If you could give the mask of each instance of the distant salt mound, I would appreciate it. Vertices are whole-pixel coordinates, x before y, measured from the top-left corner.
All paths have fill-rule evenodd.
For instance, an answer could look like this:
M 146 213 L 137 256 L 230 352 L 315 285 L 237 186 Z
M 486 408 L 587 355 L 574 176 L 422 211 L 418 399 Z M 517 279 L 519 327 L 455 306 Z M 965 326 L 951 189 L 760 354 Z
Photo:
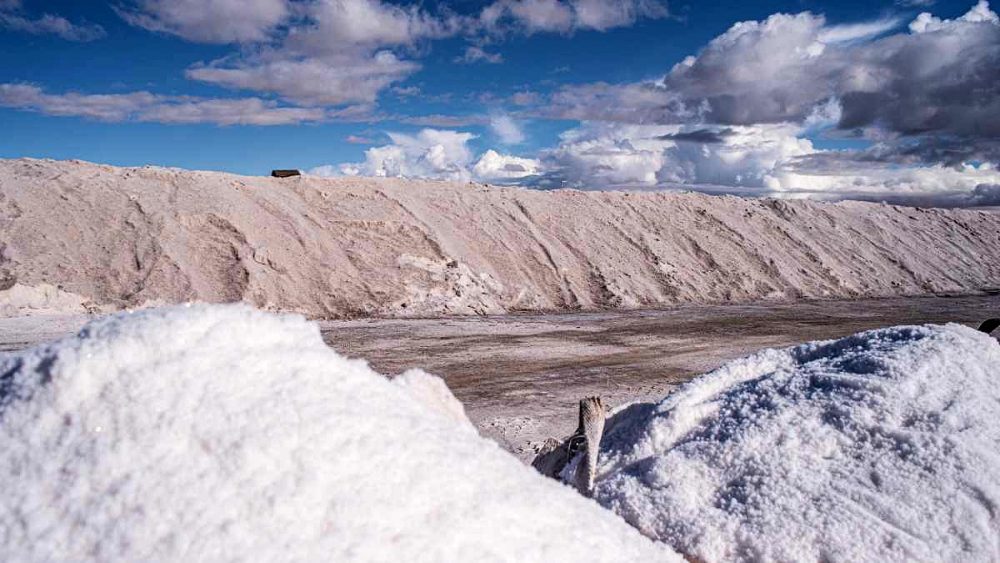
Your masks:
M 983 561 L 1000 559 L 1000 355 L 1000 346 L 994 339 L 961 325 L 892 328 L 867 332 L 836 341 L 809 344 L 785 350 L 768 350 L 729 364 L 691 383 L 657 405 L 636 405 L 616 415 L 617 425 L 606 434 L 595 497 L 649 536 L 669 543 L 683 553 L 705 561 L 744 560 L 851 561 L 922 560 Z
M 240 306 L 191 306 L 120 315 L 91 323 L 75 337 L 0 359 L 0 551 L 8 561 L 102 560 L 191 560 L 326 561 L 369 560 L 446 561 L 669 560 L 677 557 L 644 537 L 614 515 L 557 483 L 545 480 L 475 432 L 458 403 L 439 379 L 413 370 L 395 384 L 376 374 L 362 361 L 344 359 L 324 345 L 316 326 L 296 317 L 271 315 Z
M 291 180 L 151 167 L 123 168 L 79 162 L 0 158 L 0 317 L 55 312 L 109 311 L 192 301 L 223 303 L 242 301 L 263 309 L 296 312 L 317 318 L 410 317 L 673 307 L 685 303 L 722 303 L 990 292 L 1000 281 L 1000 212 L 922 209 L 855 202 L 827 203 L 804 200 L 774 200 L 673 193 L 549 191 L 392 178 L 324 178 L 304 176 Z

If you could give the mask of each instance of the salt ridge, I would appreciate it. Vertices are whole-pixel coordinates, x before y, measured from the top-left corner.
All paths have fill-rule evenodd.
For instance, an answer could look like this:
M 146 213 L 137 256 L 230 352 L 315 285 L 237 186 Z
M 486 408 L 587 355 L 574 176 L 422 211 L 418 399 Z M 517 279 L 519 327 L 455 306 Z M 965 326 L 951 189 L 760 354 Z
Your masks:
M 122 168 L 81 162 L 22 159 L 0 161 L 0 314 L 103 311 L 195 300 L 210 302 L 246 301 L 260 308 L 299 312 L 312 317 L 410 316 L 664 307 L 679 304 L 974 292 L 997 287 L 1000 276 L 1000 213 L 971 210 L 932 210 L 854 202 L 832 203 L 716 197 L 696 194 L 554 191 L 397 179 L 266 178 L 150 167 Z

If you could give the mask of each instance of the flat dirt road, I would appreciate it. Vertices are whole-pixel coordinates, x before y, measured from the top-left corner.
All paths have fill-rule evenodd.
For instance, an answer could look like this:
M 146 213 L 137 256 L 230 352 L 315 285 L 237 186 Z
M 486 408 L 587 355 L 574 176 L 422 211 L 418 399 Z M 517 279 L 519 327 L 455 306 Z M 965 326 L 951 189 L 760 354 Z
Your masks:
M 629 402 L 659 400 L 676 386 L 729 360 L 769 347 L 781 347 L 812 340 L 836 338 L 866 329 L 903 324 L 958 322 L 976 326 L 987 317 L 1000 317 L 1000 295 L 985 296 L 933 297 L 706 306 L 686 306 L 665 310 L 594 313 L 415 319 L 379 319 L 321 322 L 324 338 L 337 351 L 348 356 L 366 358 L 378 372 L 393 375 L 417 366 L 444 378 L 482 434 L 493 439 L 525 461 L 532 459 L 536 447 L 548 437 L 562 438 L 575 428 L 577 400 L 588 395 L 601 395 L 613 407 Z M 0 350 L 15 350 L 69 334 L 86 322 L 86 315 L 0 318 Z
M 782 347 L 812 340 L 837 338 L 868 329 L 893 325 L 956 322 L 977 326 L 984 318 L 1000 316 L 1000 295 L 972 297 L 932 297 L 711 306 L 685 306 L 668 310 L 413 320 L 365 320 L 322 323 L 327 342 L 344 355 L 366 358 L 380 373 L 395 374 L 415 366 L 444 377 L 481 433 L 527 461 L 547 436 L 563 438 L 575 429 L 577 400 L 588 395 L 602 395 L 610 405 L 661 399 L 674 387 L 725 362 L 767 347 Z

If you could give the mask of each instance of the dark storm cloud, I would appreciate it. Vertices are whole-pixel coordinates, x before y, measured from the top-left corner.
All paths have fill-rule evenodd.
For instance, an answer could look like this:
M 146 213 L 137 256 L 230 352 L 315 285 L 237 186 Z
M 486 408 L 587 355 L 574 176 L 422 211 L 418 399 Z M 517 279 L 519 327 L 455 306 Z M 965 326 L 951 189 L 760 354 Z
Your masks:
M 971 196 L 972 204 L 979 206 L 1000 206 L 1000 184 L 979 184 L 973 191 Z
M 804 123 L 832 99 L 841 107 L 837 128 L 879 138 L 919 138 L 915 145 L 891 145 L 900 151 L 895 157 L 949 163 L 971 158 L 997 159 L 996 139 L 1000 137 L 1000 21 L 984 0 L 960 18 L 945 21 L 923 13 L 903 31 L 895 19 L 831 27 L 822 16 L 809 13 L 773 15 L 762 21 L 740 22 L 712 41 L 697 55 L 677 64 L 660 82 L 616 86 L 604 84 L 567 87 L 554 97 L 550 112 L 580 118 L 636 123 L 746 125 L 787 122 Z
M 877 143 L 871 147 L 863 150 L 819 152 L 794 158 L 784 165 L 787 169 L 817 173 L 849 172 L 853 168 L 879 163 L 897 166 L 907 166 L 934 163 L 951 167 L 956 167 L 969 162 L 1000 162 L 1000 139 L 978 139 L 973 142 L 966 138 L 954 136 L 923 136 L 916 138 L 903 138 L 897 140 Z
M 852 129 L 876 126 L 900 135 L 915 135 L 939 132 L 973 138 L 1000 136 L 1000 26 L 985 2 L 981 2 L 962 18 L 945 22 L 924 14 L 917 18 L 906 32 L 866 41 L 863 29 L 851 30 L 826 26 L 821 17 L 807 14 L 773 16 L 765 21 L 738 25 L 709 44 L 698 57 L 676 67 L 664 80 L 665 90 L 679 92 L 687 105 L 707 104 L 706 121 L 723 124 L 747 124 L 804 120 L 818 104 L 831 97 L 839 100 L 842 110 L 839 128 Z
M 734 133 L 731 129 L 727 129 L 718 130 L 708 129 L 700 129 L 688 132 L 681 132 L 670 134 L 660 135 L 655 139 L 679 142 L 686 142 L 704 144 L 714 144 L 723 143 L 727 137 L 731 137 Z

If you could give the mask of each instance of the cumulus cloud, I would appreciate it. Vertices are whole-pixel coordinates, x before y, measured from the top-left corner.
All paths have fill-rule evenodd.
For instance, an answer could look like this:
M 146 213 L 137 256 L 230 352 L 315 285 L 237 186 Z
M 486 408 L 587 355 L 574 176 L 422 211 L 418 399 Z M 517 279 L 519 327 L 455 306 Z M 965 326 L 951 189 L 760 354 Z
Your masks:
M 543 173 L 530 182 L 543 187 L 572 187 L 596 189 L 681 187 L 703 191 L 748 195 L 761 194 L 828 199 L 856 199 L 918 205 L 945 205 L 949 206 L 992 205 L 996 194 L 992 185 L 1000 183 L 1000 172 L 993 163 L 984 162 L 955 165 L 928 164 L 919 159 L 887 161 L 880 153 L 898 154 L 899 148 L 877 145 L 865 151 L 825 151 L 816 149 L 810 141 L 801 137 L 802 127 L 791 123 L 728 127 L 716 130 L 670 125 L 628 125 L 608 123 L 591 123 L 564 133 L 558 146 L 543 153 L 540 168 Z
M 792 122 L 801 122 L 820 105 L 836 98 L 841 108 L 840 129 L 880 128 L 897 135 L 944 133 L 976 138 L 1000 136 L 1000 71 L 1000 23 L 986 1 L 982 0 L 965 15 L 955 20 L 942 20 L 925 13 L 916 18 L 907 32 L 882 36 L 896 25 L 894 19 L 830 27 L 823 16 L 809 13 L 773 15 L 763 21 L 738 22 L 696 54 L 678 64 L 658 82 L 620 85 L 595 84 L 566 88 L 553 97 L 553 112 L 573 118 L 603 119 L 636 123 L 685 123 L 694 121 L 733 125 Z
M 812 142 L 797 137 L 798 128 L 790 125 L 735 126 L 718 132 L 667 125 L 627 125 L 603 123 L 591 123 L 564 133 L 557 147 L 545 152 L 543 160 L 547 174 L 542 183 L 550 187 L 564 186 L 590 188 L 641 187 L 688 185 L 723 185 L 761 190 L 768 186 L 771 175 L 777 166 L 791 158 L 812 153 Z
M 514 145 L 522 143 L 526 138 L 519 124 L 512 118 L 508 115 L 504 114 L 493 115 L 490 121 L 490 128 L 503 145 Z
M 365 151 L 365 158 L 363 162 L 321 166 L 310 170 L 311 174 L 323 176 L 355 176 L 398 177 L 458 181 L 478 180 L 503 182 L 523 179 L 540 173 L 541 165 L 538 160 L 501 154 L 489 149 L 476 160 L 468 143 L 477 136 L 467 132 L 426 128 L 414 135 L 393 132 L 387 133 L 391 142 L 385 145 L 373 147 Z
M 101 121 L 116 122 L 130 121 L 175 124 L 209 123 L 219 125 L 284 125 L 323 120 L 329 117 L 324 110 L 315 108 L 281 107 L 273 102 L 257 98 L 217 99 L 186 96 L 165 96 L 144 92 L 136 92 L 121 94 L 85 94 L 75 93 L 49 94 L 33 84 L 0 84 L 0 106 L 43 113 L 47 115 L 79 117 Z
M 24 14 L 22 3 L 18 0 L 7 0 L 0 2 L 0 28 L 36 35 L 54 35 L 69 41 L 88 42 L 105 37 L 106 33 L 102 26 L 94 24 L 74 23 L 61 16 L 49 14 L 43 14 L 38 17 L 30 17 Z
M 957 165 L 928 164 L 918 161 L 903 165 L 880 158 L 877 153 L 888 149 L 877 145 L 865 151 L 826 151 L 803 155 L 779 163 L 769 177 L 767 187 L 776 191 L 866 199 L 884 200 L 898 202 L 936 202 L 955 205 L 984 204 L 975 200 L 974 189 L 983 184 L 1000 183 L 1000 171 L 991 163 L 965 163 Z
M 657 175 L 665 164 L 664 148 L 667 144 L 655 138 L 668 131 L 664 127 L 628 126 L 617 126 L 609 124 L 595 123 L 562 133 L 559 146 L 546 152 L 543 158 L 547 165 L 548 173 L 539 183 L 553 187 L 609 188 L 641 185 L 652 186 L 658 184 Z
M 689 125 L 638 125 L 592 121 L 563 133 L 557 146 L 543 151 L 535 159 L 511 155 L 489 149 L 474 159 L 468 145 L 475 135 L 461 132 L 426 129 L 415 135 L 389 133 L 392 143 L 367 150 L 365 162 L 323 167 L 312 172 L 324 175 L 360 175 L 510 183 L 544 188 L 619 189 L 643 189 L 682 188 L 709 192 L 829 199 L 856 199 L 916 205 L 968 206 L 973 205 L 1000 205 L 1000 172 L 992 163 L 968 163 L 956 166 L 915 162 L 903 165 L 881 161 L 879 151 L 895 150 L 880 145 L 865 151 L 824 151 L 815 148 L 810 140 L 802 138 L 803 126 L 791 123 L 699 128 Z
M 1000 133 L 1000 71 L 1000 20 L 982 0 L 964 16 L 955 20 L 940 20 L 924 13 L 910 25 L 911 33 L 893 36 L 877 42 L 860 52 L 841 94 L 843 113 L 840 125 L 843 129 L 879 125 L 893 132 L 905 135 L 944 133 L 974 138 L 997 137 Z M 864 71 L 866 76 L 859 76 L 858 70 Z
M 491 149 L 482 154 L 472 169 L 472 176 L 481 181 L 504 182 L 518 182 L 537 176 L 542 172 L 541 163 L 536 159 L 526 158 L 501 154 Z
M 984 0 L 953 21 L 922 13 L 905 28 L 893 18 L 842 25 L 829 25 L 823 16 L 809 13 L 773 15 L 761 21 L 739 22 L 696 53 L 677 64 L 660 80 L 629 84 L 593 83 L 562 88 L 533 110 L 544 116 L 617 124 L 600 133 L 590 126 L 569 134 L 548 156 L 549 171 L 559 170 L 558 182 L 576 182 L 586 178 L 650 185 L 663 182 L 702 183 L 780 190 L 878 194 L 925 192 L 967 198 L 978 183 L 990 183 L 1000 156 L 1000 19 Z M 859 137 L 876 143 L 866 151 L 817 151 L 805 137 L 825 132 L 834 136 Z M 651 147 L 631 126 L 648 127 L 654 124 L 679 128 L 656 135 L 666 148 Z M 850 161 L 850 168 L 831 163 Z
M 665 4 L 652 0 L 623 0 L 619 1 L 597 0 L 499 0 L 485 7 L 480 14 L 480 23 L 489 31 L 505 30 L 510 24 L 523 30 L 527 33 L 546 32 L 567 33 L 578 30 L 592 30 L 605 31 L 612 28 L 630 26 L 640 19 L 647 18 L 663 18 L 669 14 Z
M 391 132 L 387 134 L 391 140 L 391 144 L 371 148 L 365 151 L 365 161 L 360 163 L 351 163 L 343 164 L 336 168 L 322 167 L 311 172 L 320 175 L 329 175 L 336 173 L 342 175 L 361 175 L 381 177 L 397 177 L 443 179 L 448 180 L 467 180 L 471 177 L 468 168 L 474 155 L 466 144 L 476 136 L 471 133 L 447 130 L 438 130 L 427 128 L 414 135 Z
M 894 19 L 843 26 L 828 26 L 824 17 L 806 12 L 794 15 L 775 14 L 763 21 L 739 22 L 707 45 L 697 56 L 689 57 L 677 65 L 659 82 L 621 85 L 593 84 L 565 89 L 553 98 L 555 106 L 571 116 L 638 122 L 685 122 L 697 119 L 713 123 L 741 125 L 801 121 L 819 104 L 837 97 L 844 109 L 842 127 L 871 125 L 884 119 L 903 133 L 940 128 L 961 128 L 966 119 L 954 124 L 936 115 L 938 110 L 971 100 L 953 100 L 955 88 L 966 87 L 977 92 L 993 92 L 999 79 L 994 71 L 999 29 L 987 4 L 983 1 L 960 19 L 942 21 L 923 13 L 911 26 L 911 33 L 898 34 L 872 41 L 864 41 L 891 29 Z M 997 96 L 982 96 L 978 102 L 966 104 L 968 112 L 979 113 Z M 875 108 L 868 98 L 874 96 L 897 104 L 883 104 Z M 922 113 L 910 106 L 921 101 L 931 103 Z M 901 101 L 909 111 L 896 109 Z
M 132 4 L 117 10 L 119 14 L 127 23 L 153 31 L 176 35 L 190 41 L 212 43 L 250 42 L 266 40 L 275 28 L 292 14 L 288 0 L 139 0 Z

